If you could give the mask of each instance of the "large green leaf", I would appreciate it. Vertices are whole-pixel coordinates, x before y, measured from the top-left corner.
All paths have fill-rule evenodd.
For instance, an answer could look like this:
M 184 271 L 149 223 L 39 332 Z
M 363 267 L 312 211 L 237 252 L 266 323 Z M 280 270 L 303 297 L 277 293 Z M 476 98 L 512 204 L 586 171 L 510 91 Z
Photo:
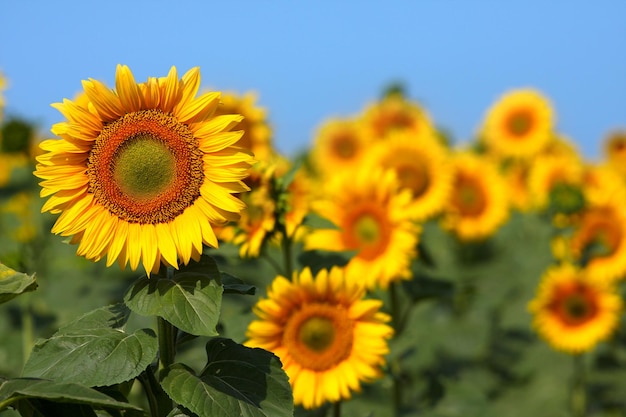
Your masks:
M 167 394 L 177 403 L 202 417 L 217 416 L 271 417 L 293 416 L 293 398 L 287 376 L 282 369 L 279 359 L 271 353 L 261 349 L 248 348 L 224 338 L 214 338 L 207 343 L 208 364 L 198 377 L 190 368 L 176 363 L 166 370 L 162 385 Z
M 116 384 L 135 378 L 155 359 L 158 349 L 158 344 L 155 333 L 149 329 L 141 329 L 131 333 L 125 332 L 121 327 L 125 322 L 127 315 L 126 307 L 117 305 L 94 310 L 62 328 L 49 339 L 38 341 L 24 367 L 22 376 L 51 379 L 61 382 L 76 383 L 88 386 L 103 386 Z
M 198 263 L 188 265 L 166 277 L 159 275 L 149 278 L 145 276 L 136 281 L 126 294 L 124 298 L 125 303 L 132 311 L 145 316 L 159 316 L 185 332 L 199 336 L 217 336 L 216 327 L 219 318 L 223 289 L 219 272 L 214 260 L 208 256 L 203 256 Z
M 25 292 L 33 291 L 37 288 L 37 284 L 35 280 L 35 275 L 28 275 L 23 273 L 17 272 L 14 270 L 1 263 L 0 264 L 0 305 Z
M 141 410 L 137 407 L 125 402 L 118 401 L 94 389 L 79 384 L 29 378 L 17 378 L 0 382 L 0 411 L 5 407 L 19 400 L 26 399 L 43 399 L 56 402 L 82 404 L 86 404 L 96 408 L 128 409 Z

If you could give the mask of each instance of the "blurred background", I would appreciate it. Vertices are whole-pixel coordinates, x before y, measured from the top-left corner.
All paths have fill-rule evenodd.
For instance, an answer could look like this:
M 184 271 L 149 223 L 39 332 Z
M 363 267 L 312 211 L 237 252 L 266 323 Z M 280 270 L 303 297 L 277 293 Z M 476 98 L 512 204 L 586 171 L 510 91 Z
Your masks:
M 2 2 L 0 6 L 0 70 L 8 80 L 5 117 L 19 116 L 34 122 L 46 136 L 51 125 L 63 119 L 49 104 L 73 97 L 81 88 L 81 79 L 96 78 L 113 87 L 116 64 L 127 64 L 140 82 L 151 76 L 164 76 L 174 64 L 181 74 L 196 65 L 201 68 L 203 88 L 240 92 L 257 91 L 257 104 L 267 109 L 277 150 L 289 156 L 307 148 L 318 125 L 329 116 L 348 116 L 360 112 L 367 103 L 378 99 L 388 84 L 403 83 L 408 96 L 426 107 L 436 124 L 446 129 L 458 144 L 472 138 L 487 108 L 506 90 L 521 87 L 537 87 L 551 100 L 556 112 L 558 130 L 571 139 L 588 160 L 601 158 L 603 138 L 609 131 L 626 126 L 626 24 L 626 1 L 593 2 L 487 1 L 458 2 L 446 1 L 276 2 L 113 1 Z

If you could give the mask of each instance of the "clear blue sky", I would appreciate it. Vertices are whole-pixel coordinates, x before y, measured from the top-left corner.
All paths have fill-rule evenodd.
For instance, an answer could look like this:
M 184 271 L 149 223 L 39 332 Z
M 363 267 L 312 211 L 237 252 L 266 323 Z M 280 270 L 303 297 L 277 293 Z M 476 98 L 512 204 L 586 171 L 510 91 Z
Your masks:
M 259 96 L 258 103 L 268 109 L 276 147 L 288 156 L 310 145 L 314 129 L 328 116 L 351 116 L 380 95 L 382 89 L 394 80 L 405 83 L 410 97 L 424 104 L 436 123 L 448 129 L 459 143 L 471 137 L 489 105 L 505 90 L 526 86 L 538 88 L 552 100 L 557 114 L 558 129 L 577 143 L 582 153 L 591 160 L 600 158 L 602 139 L 608 131 L 626 124 L 626 1 L 469 1 L 440 0 L 400 1 L 192 1 L 20 1 L 0 1 L 0 70 L 9 78 L 10 88 L 5 93 L 9 113 L 35 121 L 45 133 L 53 123 L 64 120 L 49 104 L 73 97 L 81 88 L 80 80 L 93 77 L 113 86 L 116 64 L 128 64 L 139 82 L 150 76 L 164 76 L 173 64 L 181 73 L 196 65 L 201 68 L 203 87 L 242 92 L 255 89 Z

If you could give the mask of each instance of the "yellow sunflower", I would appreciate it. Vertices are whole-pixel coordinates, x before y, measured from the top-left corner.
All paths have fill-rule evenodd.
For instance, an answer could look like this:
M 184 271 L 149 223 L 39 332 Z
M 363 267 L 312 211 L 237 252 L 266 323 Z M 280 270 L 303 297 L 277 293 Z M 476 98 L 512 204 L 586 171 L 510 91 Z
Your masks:
M 390 132 L 401 130 L 409 130 L 417 139 L 423 135 L 428 137 L 433 135 L 434 128 L 430 116 L 427 111 L 414 101 L 408 99 L 401 94 L 394 93 L 386 96 L 379 101 L 369 104 L 364 110 L 362 116 L 363 123 L 374 138 L 381 139 L 385 138 Z
M 423 136 L 416 139 L 409 130 L 390 132 L 386 139 L 378 142 L 370 148 L 365 164 L 393 170 L 396 174 L 401 188 L 405 188 L 411 191 L 412 199 L 409 209 L 415 221 L 424 221 L 442 211 L 446 204 L 452 188 L 453 171 L 448 151 L 436 137 Z
M 538 289 L 536 296 L 528 305 L 529 311 L 534 315 L 533 325 L 537 332 L 555 349 L 569 353 L 575 354 L 591 350 L 599 342 L 607 339 L 612 335 L 618 324 L 622 308 L 622 299 L 612 286 L 607 286 L 587 278 L 585 271 L 568 264 L 562 264 L 550 268 L 544 275 Z
M 603 164 L 585 164 L 582 176 L 582 187 L 585 199 L 589 204 L 601 205 L 611 201 L 620 200 L 626 202 L 626 183 L 618 171 L 610 164 L 605 163 Z
M 371 299 L 364 299 L 365 289 L 342 269 L 336 267 L 329 271 L 321 270 L 314 278 L 309 269 L 294 273 L 292 282 L 281 276 L 276 277 L 268 291 L 267 298 L 259 300 L 253 310 L 260 319 L 251 322 L 248 328 L 246 345 L 265 349 L 274 353 L 280 358 L 291 383 L 295 404 L 308 409 L 321 407 L 324 403 L 350 399 L 352 392 L 360 392 L 362 382 L 370 382 L 382 376 L 381 369 L 385 362 L 384 356 L 389 352 L 387 341 L 393 334 L 392 328 L 386 324 L 390 320 L 389 316 L 379 311 L 382 301 Z
M 604 156 L 607 162 L 623 175 L 626 175 L 626 129 L 617 129 L 607 134 L 604 140 Z
M 525 160 L 514 160 L 507 164 L 502 171 L 502 176 L 508 189 L 509 201 L 512 208 L 522 212 L 529 212 L 532 208 L 532 198 L 529 190 L 528 181 L 528 177 L 530 169 L 530 164 Z
M 237 123 L 233 128 L 244 132 L 240 139 L 235 145 L 248 149 L 254 154 L 256 160 L 260 160 L 264 161 L 271 157 L 274 153 L 272 145 L 272 131 L 268 122 L 266 109 L 256 104 L 257 96 L 256 92 L 248 92 L 242 95 L 231 92 L 222 93 L 220 104 L 215 111 L 215 115 L 226 115 L 239 114 L 243 116 L 243 120 Z
M 528 176 L 528 185 L 530 193 L 532 197 L 532 205 L 534 209 L 539 211 L 544 210 L 549 206 L 551 193 L 559 186 L 581 187 L 584 170 L 584 165 L 582 160 L 578 156 L 562 155 L 543 155 L 533 159 Z
M 239 115 L 214 115 L 221 93 L 213 92 L 196 97 L 200 82 L 199 68 L 191 69 L 179 79 L 176 68 L 172 67 L 167 77 L 149 79 L 143 83 L 136 83 L 129 67 L 117 65 L 115 91 L 92 79 L 82 82 L 87 99 L 81 103 L 68 100 L 54 105 L 68 121 L 55 124 L 51 131 L 62 138 L 43 141 L 40 146 L 46 152 L 37 158 L 36 176 L 41 177 L 41 197 L 49 197 L 41 210 L 60 215 L 52 229 L 53 233 L 71 237 L 71 243 L 79 243 L 77 254 L 95 262 L 107 256 L 107 267 L 117 259 L 122 268 L 129 264 L 134 271 L 141 261 L 147 273 L 159 271 L 161 263 L 173 266 L 199 259 L 204 245 L 217 246 L 217 240 L 211 225 L 237 219 L 245 205 L 233 195 L 248 190 L 243 181 L 253 158 L 248 151 L 231 146 L 240 139 L 242 133 L 229 130 L 242 119 Z
M 443 228 L 454 232 L 458 238 L 464 241 L 468 241 L 484 239 L 494 234 L 497 230 L 509 217 L 509 202 L 506 184 L 496 164 L 491 160 L 473 153 L 460 151 L 454 157 L 454 176 L 452 190 L 444 215 L 441 222 Z
M 305 238 L 305 250 L 316 249 L 335 251 L 357 251 L 347 266 L 370 289 L 377 287 L 386 289 L 391 281 L 402 279 L 411 279 L 410 264 L 415 255 L 420 227 L 413 222 L 409 209 L 411 202 L 411 194 L 408 189 L 399 190 L 397 180 L 392 171 L 363 169 L 356 172 L 335 177 L 327 184 L 322 197 L 312 203 L 312 210 L 336 225 L 337 229 L 314 229 Z
M 600 205 L 589 206 L 583 211 L 578 220 L 574 225 L 573 233 L 569 240 L 569 245 L 574 259 L 586 262 L 588 278 L 603 282 L 612 282 L 622 279 L 626 276 L 626 214 L 623 209 L 625 201 L 621 200 Z
M 487 112 L 481 131 L 481 136 L 485 146 L 488 150 L 502 157 L 527 158 L 539 154 L 550 141 L 553 135 L 554 117 L 551 105 L 547 98 L 534 89 L 519 89 L 508 92 L 498 99 Z
M 311 151 L 311 162 L 314 170 L 319 176 L 324 177 L 328 175 L 333 175 L 342 170 L 351 170 L 355 169 L 360 165 L 367 150 L 372 141 L 372 137 L 365 131 L 362 124 L 352 119 L 331 118 L 323 122 L 315 134 Z

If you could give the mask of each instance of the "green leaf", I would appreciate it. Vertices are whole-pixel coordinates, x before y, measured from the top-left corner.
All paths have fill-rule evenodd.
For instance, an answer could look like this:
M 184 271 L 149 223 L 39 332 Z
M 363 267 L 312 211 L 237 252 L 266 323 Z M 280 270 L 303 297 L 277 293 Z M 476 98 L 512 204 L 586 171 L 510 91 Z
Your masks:
M 252 285 L 245 284 L 244 281 L 225 272 L 221 272 L 221 276 L 224 290 L 224 294 L 229 293 L 245 295 L 255 295 L 256 291 L 256 287 Z
M 217 336 L 216 327 L 219 317 L 223 290 L 220 274 L 214 261 L 211 257 L 203 255 L 200 262 L 191 264 L 176 271 L 167 278 L 159 275 L 149 278 L 145 276 L 136 281 L 126 294 L 124 298 L 125 303 L 133 312 L 146 316 L 159 316 L 183 331 L 198 336 Z
M 73 322 L 63 327 L 49 339 L 38 341 L 24 367 L 23 376 L 50 379 L 60 382 L 75 383 L 91 386 L 107 386 L 130 380 L 137 376 L 155 359 L 158 349 L 158 344 L 155 333 L 150 329 L 140 329 L 131 334 L 119 328 L 125 323 L 128 313 L 125 307 L 118 304 L 98 309 L 86 314 Z
M 258 348 L 252 349 L 223 338 L 214 338 L 207 343 L 208 364 L 198 377 L 190 368 L 180 364 L 175 364 L 168 368 L 162 381 L 163 390 L 178 404 L 202 417 L 232 416 L 259 417 L 270 416 L 274 417 L 293 416 L 293 399 L 288 379 L 281 367 L 280 361 L 274 354 Z
M 67 383 L 42 379 L 28 378 L 15 378 L 17 379 L 3 380 L 0 384 L 0 411 L 4 407 L 18 400 L 25 399 L 43 399 L 56 402 L 80 404 L 86 404 L 96 408 L 105 408 L 135 410 L 141 410 L 141 409 L 129 403 L 117 401 L 114 399 L 91 388 L 75 383 Z
M 4 303 L 25 292 L 34 291 L 38 286 L 35 280 L 35 275 L 28 275 L 23 273 L 17 272 L 14 270 L 1 263 L 0 264 L 0 304 Z

